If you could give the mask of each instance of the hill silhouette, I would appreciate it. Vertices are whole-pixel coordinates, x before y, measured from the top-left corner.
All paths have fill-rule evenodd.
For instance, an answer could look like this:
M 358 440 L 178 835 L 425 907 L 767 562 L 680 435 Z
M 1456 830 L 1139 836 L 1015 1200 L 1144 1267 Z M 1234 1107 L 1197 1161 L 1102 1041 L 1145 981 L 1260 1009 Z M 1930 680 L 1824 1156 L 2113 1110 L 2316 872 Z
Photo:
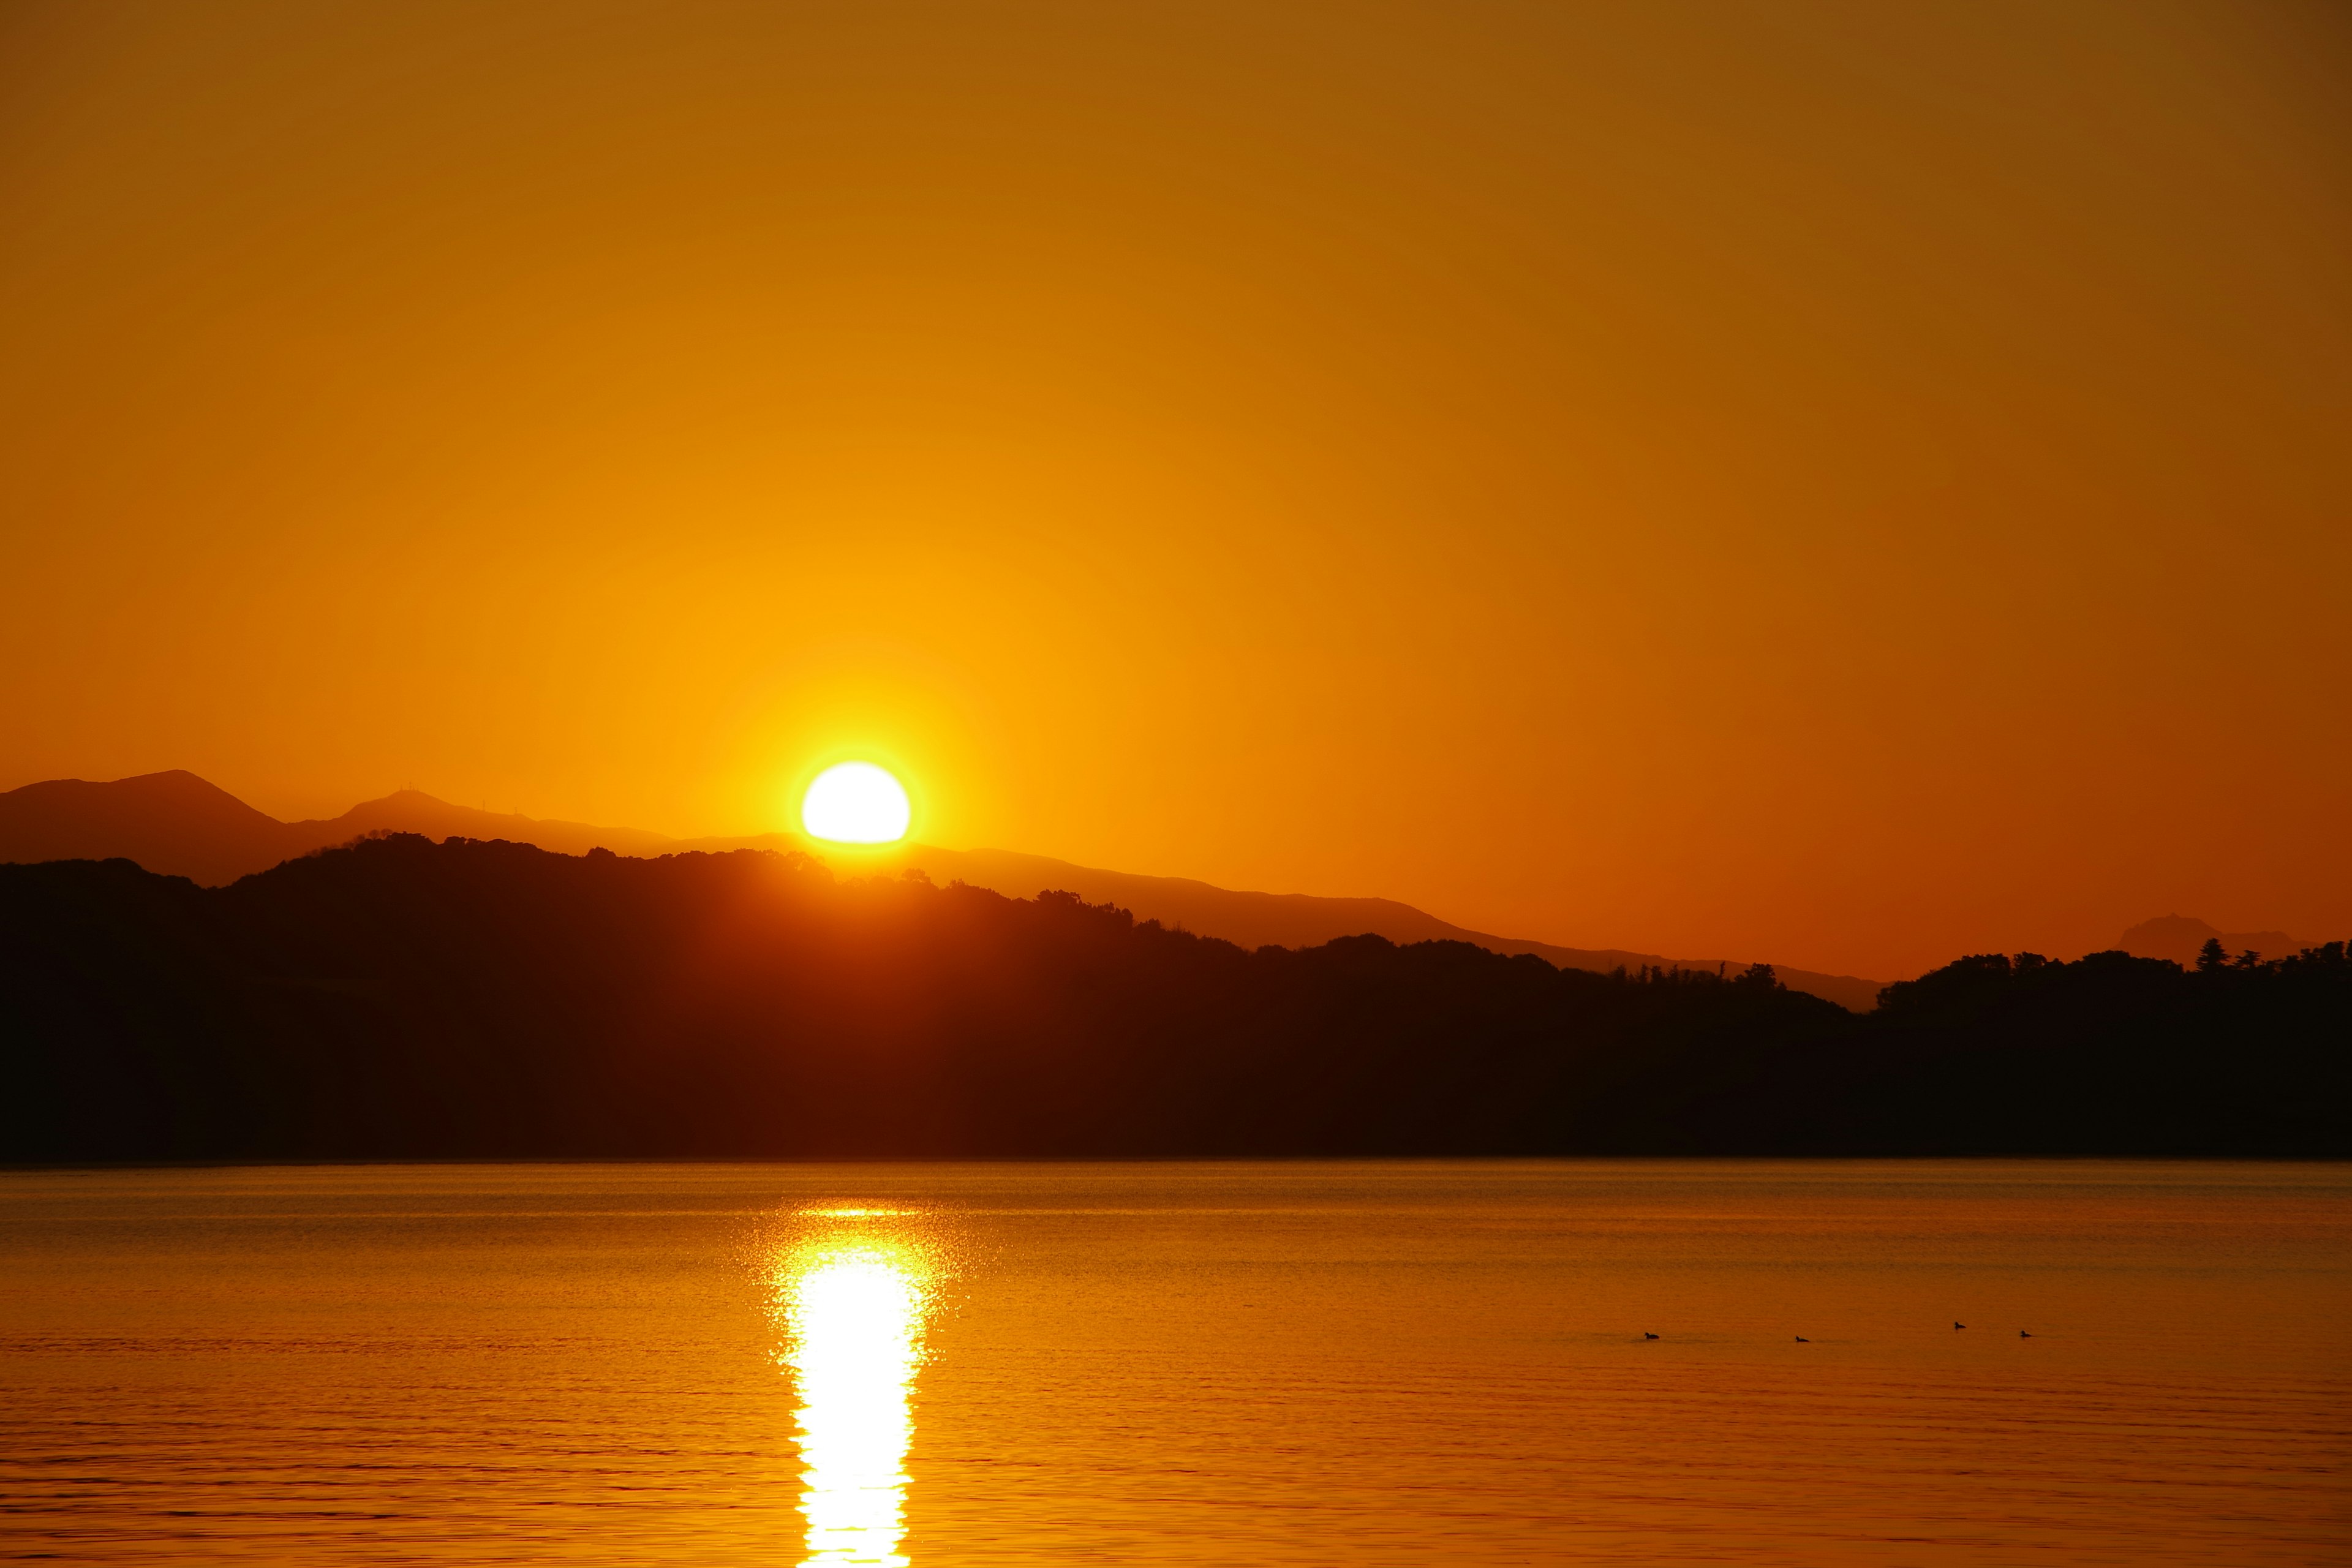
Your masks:
M 47 780 L 0 795 L 0 860 L 28 863 L 64 859 L 123 858 L 163 874 L 185 877 L 208 885 L 222 884 L 323 846 L 323 839 L 260 812 L 193 773 L 176 770 L 100 784 L 79 780 Z
M 2137 956 L 2166 959 L 2184 965 L 2193 964 L 2208 942 L 2218 942 L 2232 955 L 2250 951 L 2273 958 L 2292 954 L 2317 944 L 2277 931 L 2223 932 L 2202 920 L 2173 914 L 2150 920 L 2126 930 L 2118 940 L 2117 948 Z
M 632 856 L 761 847 L 831 858 L 828 847 L 790 833 L 678 840 L 646 831 L 539 819 L 456 805 L 412 789 L 364 803 L 336 818 L 280 824 L 188 773 L 170 773 L 101 784 L 58 780 L 0 795 L 0 861 L 125 858 L 149 869 L 217 886 L 268 869 L 287 858 L 375 833 L 398 832 L 522 843 L 572 856 L 601 847 Z M 1587 950 L 1500 936 L 1459 927 L 1398 900 L 1232 890 L 1192 879 L 1108 871 L 1043 857 L 985 849 L 965 852 L 909 844 L 886 852 L 864 851 L 839 863 L 864 870 L 919 871 L 940 882 L 959 881 L 1023 898 L 1052 888 L 1129 910 L 1138 916 L 1252 948 L 1268 944 L 1301 948 L 1355 934 L 1378 934 L 1394 942 L 1461 941 L 1507 954 L 1532 953 L 1555 965 L 1604 973 L 1622 966 L 1738 972 L 1750 960 L 1681 958 L 1629 950 Z M 1778 966 L 1784 984 L 1859 1012 L 1874 1006 L 1883 981 Z
M 1109 871 L 1043 857 L 991 849 L 956 851 L 913 844 L 886 856 L 860 855 L 859 867 L 919 872 L 940 882 L 960 881 L 1020 897 L 1048 889 L 1074 892 L 1086 900 L 1128 909 L 1138 916 L 1252 948 L 1267 944 L 1303 949 L 1357 934 L 1376 934 L 1398 943 L 1440 941 L 1464 942 L 1506 955 L 1531 954 L 1557 966 L 1599 973 L 1647 967 L 1733 973 L 1749 967 L 1748 960 L 1675 957 L 1631 950 L 1587 950 L 1465 929 L 1396 900 L 1239 891 L 1192 879 Z M 1784 984 L 1859 1012 L 1874 1007 L 1885 982 L 1774 965 Z M 824 847 L 780 835 L 753 838 L 681 841 L 672 850 L 752 847 L 803 850 L 826 859 Z
M 673 841 L 659 834 L 627 828 L 612 828 L 456 805 L 415 789 L 406 789 L 360 804 L 335 818 L 301 821 L 291 826 L 313 840 L 312 848 L 345 844 L 363 836 L 410 832 L 437 839 L 452 837 L 526 843 L 560 854 L 583 855 L 598 847 L 630 855 L 665 853 Z
M 1691 1153 L 2013 1153 L 2351 1155 L 2352 969 L 2341 943 L 2279 962 L 2182 966 L 2110 952 L 2067 963 L 1986 954 L 1892 987 L 1866 1017 L 1782 987 L 1763 966 L 1737 976 L 1654 971 L 1598 974 L 1444 941 L 1399 946 L 1377 936 L 1250 952 L 1058 893 L 1025 900 L 908 876 L 843 882 L 806 857 L 768 853 L 562 857 L 525 846 L 394 836 L 313 855 L 212 889 L 120 861 L 0 866 L 0 1158 L 17 1161 L 502 1156 L 935 1156 Z
M 394 832 L 527 842 L 555 852 L 580 855 L 598 846 L 630 854 L 658 853 L 674 842 L 663 835 L 523 816 L 456 805 L 411 788 L 360 804 L 338 817 L 284 822 L 258 811 L 192 773 L 177 770 L 102 783 L 77 780 L 47 781 L 0 794 L 0 862 L 30 863 L 69 858 L 129 858 L 148 869 L 217 887 L 269 868 L 287 859 L 374 834 Z

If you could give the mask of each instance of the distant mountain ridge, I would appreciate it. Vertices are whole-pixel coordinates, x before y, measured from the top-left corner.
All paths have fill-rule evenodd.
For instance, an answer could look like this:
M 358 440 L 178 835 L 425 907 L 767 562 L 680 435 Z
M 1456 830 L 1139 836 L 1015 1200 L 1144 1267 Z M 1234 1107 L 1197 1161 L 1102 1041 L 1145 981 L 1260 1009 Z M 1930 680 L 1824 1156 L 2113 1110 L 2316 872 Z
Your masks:
M 2145 921 L 2126 931 L 2117 942 L 2118 948 L 2136 956 L 2166 959 L 2187 965 L 2195 963 L 2206 941 L 2218 940 L 2232 959 L 2248 951 L 2275 960 L 2320 945 L 2316 941 L 2294 937 L 2278 931 L 2225 932 L 2200 919 L 2173 914 Z
M 632 855 L 666 853 L 674 842 L 663 835 L 484 811 L 455 805 L 412 789 L 358 805 L 338 817 L 287 822 L 269 816 L 191 772 L 173 770 L 109 782 L 54 779 L 0 794 L 0 863 L 126 858 L 158 874 L 186 877 L 207 887 L 225 885 L 291 858 L 379 832 L 415 832 L 437 838 L 454 836 L 528 842 L 554 852 L 577 855 L 600 847 Z
M 325 845 L 296 826 L 270 817 L 192 773 L 177 770 L 100 784 L 75 779 L 44 781 L 0 795 L 0 861 L 28 863 L 67 859 L 128 858 L 158 874 L 184 876 L 205 885 L 219 885 Z
M 1652 967 L 1738 973 L 1750 960 L 1680 958 L 1628 950 L 1584 950 L 1471 931 L 1396 900 L 1234 890 L 1192 879 L 1110 871 L 1003 849 L 951 850 L 919 845 L 850 857 L 791 833 L 678 840 L 647 831 L 534 818 L 459 806 L 411 789 L 360 804 L 338 817 L 286 823 L 262 813 L 192 773 L 176 770 L 109 782 L 50 780 L 0 794 L 0 862 L 127 858 L 152 871 L 219 887 L 301 856 L 383 831 L 510 841 L 574 857 L 599 847 L 635 857 L 758 848 L 806 852 L 848 874 L 919 871 L 940 883 L 958 881 L 1024 899 L 1050 889 L 1127 909 L 1138 918 L 1252 947 L 1311 947 L 1344 936 L 1375 933 L 1399 944 L 1434 940 L 1462 941 L 1504 954 L 1533 954 L 1558 967 L 1600 972 Z M 1860 1013 L 1874 1006 L 1884 981 L 1778 967 L 1783 984 Z
M 1048 889 L 1075 892 L 1090 903 L 1112 903 L 1145 919 L 1253 948 L 1268 944 L 1303 949 L 1349 935 L 1377 934 L 1401 944 L 1424 941 L 1462 941 L 1507 955 L 1533 954 L 1558 967 L 1605 973 L 1620 967 L 1702 970 L 1730 975 L 1748 968 L 1748 960 L 1676 958 L 1629 950 L 1585 950 L 1472 931 L 1394 900 L 1231 890 L 1194 879 L 1110 871 L 1036 856 L 991 849 L 961 851 L 911 846 L 879 863 L 894 869 L 918 870 L 940 882 L 959 881 L 1023 898 Z M 1874 1007 L 1883 981 L 1775 967 L 1783 984 L 1860 1013 Z M 669 847 L 669 851 L 743 847 L 810 848 L 804 842 L 777 834 L 764 838 L 684 841 Z

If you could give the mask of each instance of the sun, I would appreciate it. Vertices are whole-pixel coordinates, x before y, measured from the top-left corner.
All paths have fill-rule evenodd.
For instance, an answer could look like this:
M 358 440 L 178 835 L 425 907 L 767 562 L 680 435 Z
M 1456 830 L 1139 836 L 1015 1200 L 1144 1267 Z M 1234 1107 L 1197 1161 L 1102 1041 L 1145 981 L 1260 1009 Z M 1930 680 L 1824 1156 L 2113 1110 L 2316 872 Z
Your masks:
M 909 797 L 898 780 L 885 769 L 866 762 L 845 762 L 826 769 L 813 781 L 803 798 L 801 812 L 803 828 L 810 837 L 835 843 L 875 845 L 897 842 L 906 837 L 911 818 Z

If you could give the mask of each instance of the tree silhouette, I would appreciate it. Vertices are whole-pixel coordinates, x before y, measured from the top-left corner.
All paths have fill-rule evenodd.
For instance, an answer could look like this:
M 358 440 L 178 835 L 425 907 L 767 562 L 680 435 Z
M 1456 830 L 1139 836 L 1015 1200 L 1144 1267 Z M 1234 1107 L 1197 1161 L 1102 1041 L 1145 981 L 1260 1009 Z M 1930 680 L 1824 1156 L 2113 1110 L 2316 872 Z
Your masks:
M 389 836 L 298 860 L 220 889 L 146 873 L 127 860 L 0 867 L 0 1161 L 459 1157 L 1996 1153 L 2352 1155 L 2352 966 L 2340 942 L 2273 963 L 2178 964 L 2108 952 L 2069 963 L 1980 953 L 1889 988 L 1864 1016 L 1779 985 L 1769 968 L 1585 973 L 1450 942 L 1398 946 L 1376 935 L 1250 952 L 1051 891 L 1028 901 L 907 878 L 840 882 L 811 860 L 771 854 L 562 857 L 522 846 Z

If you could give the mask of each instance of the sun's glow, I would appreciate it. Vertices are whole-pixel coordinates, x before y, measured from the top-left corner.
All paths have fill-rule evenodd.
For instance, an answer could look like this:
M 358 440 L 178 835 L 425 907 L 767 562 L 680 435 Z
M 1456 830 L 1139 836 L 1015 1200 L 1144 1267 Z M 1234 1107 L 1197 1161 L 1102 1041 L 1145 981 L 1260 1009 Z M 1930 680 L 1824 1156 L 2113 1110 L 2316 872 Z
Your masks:
M 787 1340 L 784 1356 L 800 1397 L 797 1419 L 803 1468 L 801 1510 L 807 1525 L 803 1568 L 823 1564 L 864 1564 L 904 1568 L 906 1463 L 913 1430 L 912 1394 L 934 1275 L 919 1250 L 866 1234 L 806 1244 L 782 1262 L 773 1296 Z
M 845 844 L 893 844 L 906 836 L 912 817 L 908 795 L 898 779 L 884 769 L 870 763 L 847 761 L 826 769 L 809 785 L 802 804 L 803 829 L 813 837 Z

